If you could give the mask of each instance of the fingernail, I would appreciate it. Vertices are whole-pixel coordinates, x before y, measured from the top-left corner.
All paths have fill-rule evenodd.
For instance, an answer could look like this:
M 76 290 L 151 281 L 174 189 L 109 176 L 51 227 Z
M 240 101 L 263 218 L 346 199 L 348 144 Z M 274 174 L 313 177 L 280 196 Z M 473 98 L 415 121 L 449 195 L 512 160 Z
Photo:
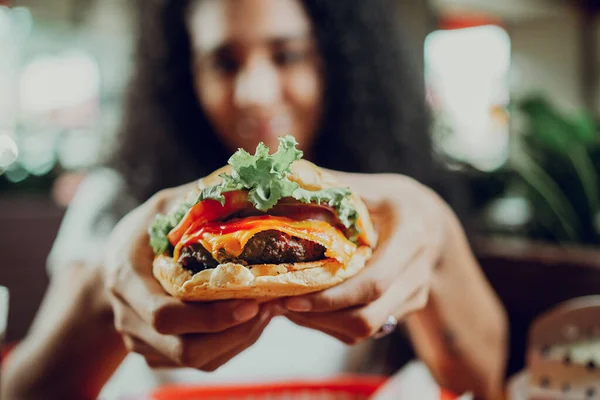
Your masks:
M 291 311 L 302 312 L 308 311 L 312 309 L 312 305 L 309 300 L 300 298 L 291 298 L 286 301 L 286 308 Z
M 264 322 L 268 320 L 273 316 L 270 310 L 268 310 L 261 313 L 261 317 L 260 318 L 262 322 Z
M 258 305 L 255 303 L 245 303 L 235 309 L 233 313 L 235 319 L 240 322 L 248 320 L 252 318 L 258 313 L 259 309 Z
M 273 305 L 270 310 L 273 316 L 278 316 L 283 315 L 289 311 L 282 306 L 278 304 L 277 305 Z

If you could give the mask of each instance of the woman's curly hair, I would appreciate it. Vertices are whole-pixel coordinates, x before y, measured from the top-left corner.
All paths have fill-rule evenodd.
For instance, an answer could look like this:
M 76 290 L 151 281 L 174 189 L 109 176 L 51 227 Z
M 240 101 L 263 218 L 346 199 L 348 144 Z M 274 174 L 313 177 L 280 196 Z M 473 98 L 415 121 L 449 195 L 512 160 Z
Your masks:
M 325 107 L 314 153 L 314 161 L 321 166 L 333 169 L 358 172 L 393 172 L 408 175 L 442 192 L 449 180 L 441 178 L 442 170 L 435 166 L 429 133 L 422 72 L 414 66 L 422 64 L 406 48 L 397 0 L 301 0 L 310 19 L 325 67 Z M 138 2 L 139 20 L 135 67 L 126 102 L 123 122 L 116 147 L 108 163 L 123 175 L 134 195 L 141 201 L 161 189 L 191 181 L 207 174 L 226 163 L 229 154 L 221 143 L 200 107 L 194 90 L 189 33 L 186 24 L 186 13 L 191 2 L 204 0 L 146 0 Z

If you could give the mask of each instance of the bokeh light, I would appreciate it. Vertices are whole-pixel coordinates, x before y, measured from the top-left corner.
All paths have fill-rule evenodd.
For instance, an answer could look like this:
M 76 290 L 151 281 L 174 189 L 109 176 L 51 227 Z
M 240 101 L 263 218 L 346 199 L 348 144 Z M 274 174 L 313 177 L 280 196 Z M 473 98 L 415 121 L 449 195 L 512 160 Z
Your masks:
M 440 148 L 454 159 L 468 163 L 481 170 L 494 170 L 505 162 L 508 156 L 509 128 L 504 108 L 509 102 L 509 73 L 511 57 L 511 44 L 509 36 L 502 28 L 492 25 L 462 29 L 437 31 L 428 35 L 425 44 L 425 62 L 429 101 L 437 117 L 443 120 L 443 124 L 438 122 L 438 127 L 442 126 L 446 131 L 444 135 L 437 135 Z

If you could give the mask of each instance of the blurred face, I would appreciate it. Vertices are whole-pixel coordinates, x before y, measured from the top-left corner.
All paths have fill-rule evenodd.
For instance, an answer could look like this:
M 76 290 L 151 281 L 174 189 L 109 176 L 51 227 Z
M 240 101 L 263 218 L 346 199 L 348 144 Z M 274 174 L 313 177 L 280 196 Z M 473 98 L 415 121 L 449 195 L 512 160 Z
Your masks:
M 200 0 L 191 9 L 189 23 L 194 59 L 194 76 L 197 95 L 201 105 L 222 140 L 232 151 L 240 147 L 253 152 L 257 144 L 262 141 L 274 151 L 278 144 L 277 137 L 289 134 L 294 135 L 304 151 L 309 152 L 315 138 L 322 100 L 322 82 L 316 45 L 312 35 L 310 22 L 299 0 Z

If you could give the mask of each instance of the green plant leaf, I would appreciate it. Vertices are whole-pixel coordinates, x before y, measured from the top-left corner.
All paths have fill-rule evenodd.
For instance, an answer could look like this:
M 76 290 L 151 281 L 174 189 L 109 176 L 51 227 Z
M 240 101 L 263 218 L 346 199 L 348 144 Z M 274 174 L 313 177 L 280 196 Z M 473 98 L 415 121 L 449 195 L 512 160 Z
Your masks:
M 528 133 L 537 139 L 542 144 L 552 150 L 560 154 L 565 155 L 571 150 L 572 146 L 581 141 L 574 132 L 572 124 L 558 113 L 552 105 L 545 99 L 541 97 L 532 97 L 521 102 L 520 106 L 520 110 L 527 116 L 529 124 L 529 129 Z
M 569 239 L 576 242 L 579 238 L 579 230 L 580 226 L 579 219 L 568 198 L 551 176 L 546 173 L 527 153 L 522 153 L 515 157 L 511 161 L 512 167 L 519 176 L 534 190 L 538 192 L 541 197 L 545 201 L 549 208 L 556 217 L 559 225 Z

